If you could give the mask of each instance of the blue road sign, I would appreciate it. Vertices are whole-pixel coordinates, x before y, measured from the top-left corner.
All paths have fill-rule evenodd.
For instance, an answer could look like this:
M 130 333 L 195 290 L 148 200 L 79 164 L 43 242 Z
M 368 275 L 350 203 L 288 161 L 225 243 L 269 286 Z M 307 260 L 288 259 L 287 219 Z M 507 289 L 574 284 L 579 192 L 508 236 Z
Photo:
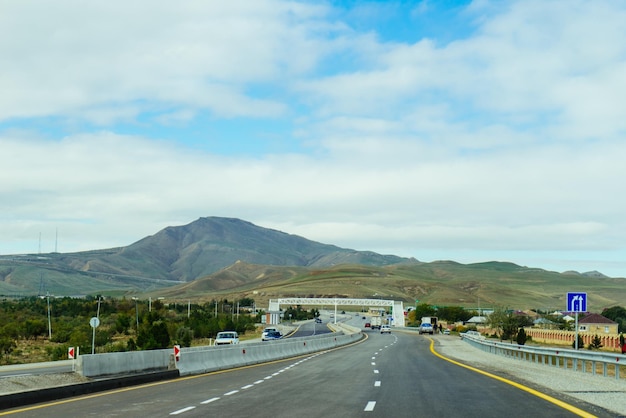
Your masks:
M 587 312 L 587 293 L 571 292 L 567 292 L 567 306 L 566 310 L 569 312 Z

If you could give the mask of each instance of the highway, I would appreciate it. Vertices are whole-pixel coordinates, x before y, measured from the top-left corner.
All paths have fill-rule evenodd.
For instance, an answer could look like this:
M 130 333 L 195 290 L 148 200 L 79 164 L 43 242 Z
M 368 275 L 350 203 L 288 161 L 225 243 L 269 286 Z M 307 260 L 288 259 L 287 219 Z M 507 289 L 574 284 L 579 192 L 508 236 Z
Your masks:
M 278 362 L 122 389 L 0 412 L 0 416 L 35 417 L 121 417 L 205 417 L 209 416 L 256 417 L 291 417 L 295 415 L 313 417 L 482 417 L 526 417 L 530 416 L 563 417 L 580 416 L 541 398 L 502 382 L 456 365 L 434 355 L 430 349 L 430 338 L 395 331 L 391 335 L 368 331 L 366 340 L 347 347 Z

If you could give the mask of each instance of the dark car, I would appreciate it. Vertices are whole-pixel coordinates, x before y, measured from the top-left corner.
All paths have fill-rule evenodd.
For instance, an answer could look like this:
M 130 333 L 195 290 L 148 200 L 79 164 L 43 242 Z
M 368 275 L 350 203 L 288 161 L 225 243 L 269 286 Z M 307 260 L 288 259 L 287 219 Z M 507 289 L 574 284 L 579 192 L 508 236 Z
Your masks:
M 318 323 L 322 323 L 322 322 L 321 318 L 315 318 L 315 322 Z
M 268 341 L 281 339 L 283 337 L 281 333 L 278 331 L 269 331 L 265 337 L 264 336 L 264 341 Z

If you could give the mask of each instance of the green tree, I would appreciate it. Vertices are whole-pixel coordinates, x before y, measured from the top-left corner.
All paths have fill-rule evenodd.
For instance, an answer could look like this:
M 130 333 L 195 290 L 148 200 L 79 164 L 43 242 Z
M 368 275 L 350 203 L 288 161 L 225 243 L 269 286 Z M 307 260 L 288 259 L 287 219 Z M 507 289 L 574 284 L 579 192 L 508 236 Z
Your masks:
M 516 338 L 519 329 L 532 324 L 532 320 L 526 315 L 522 315 L 508 309 L 502 307 L 498 307 L 494 311 L 488 318 L 488 324 L 495 329 L 501 340 L 510 340 L 512 343 Z
M 23 330 L 23 334 L 26 339 L 36 339 L 40 336 L 44 335 L 47 331 L 47 326 L 45 322 L 41 319 L 28 319 L 24 321 Z
M 16 347 L 17 346 L 14 340 L 11 339 L 5 336 L 1 336 L 3 337 L 0 337 L 0 353 L 1 351 L 3 355 L 4 353 L 6 363 L 8 364 L 10 357 L 10 355 Z
M 415 312 L 415 317 L 416 321 L 419 321 L 422 317 L 429 316 L 436 316 L 436 309 L 432 306 L 428 304 L 424 303 L 423 303 L 416 305 Z
M 167 348 L 170 343 L 170 338 L 167 325 L 162 319 L 158 312 L 153 311 L 148 313 L 144 318 L 144 320 L 140 326 L 137 338 L 137 346 L 141 349 L 146 350 Z
M 184 347 L 189 347 L 191 346 L 191 342 L 193 338 L 193 331 L 189 328 L 185 327 L 181 327 L 177 329 L 176 334 L 176 343 Z
M 603 310 L 602 315 L 607 318 L 612 320 L 618 323 L 618 333 L 626 332 L 626 308 L 618 306 L 613 307 L 609 308 Z
M 517 333 L 516 341 L 518 345 L 524 345 L 528 338 L 524 328 L 519 328 L 518 332 Z
M 116 320 L 115 324 L 115 328 L 116 332 L 120 333 L 128 333 L 131 323 L 131 318 L 128 314 L 120 313 L 122 314 L 118 314 Z
M 458 306 L 448 306 L 446 307 L 441 307 L 436 310 L 436 315 L 442 320 L 449 322 L 463 322 L 468 320 L 474 316 L 478 315 L 478 313 L 474 311 L 469 311 L 462 307 Z M 428 316 L 427 314 L 423 316 Z
M 603 345 L 601 339 L 598 335 L 595 335 L 592 340 L 588 347 L 590 350 L 593 349 L 599 349 L 603 347 Z

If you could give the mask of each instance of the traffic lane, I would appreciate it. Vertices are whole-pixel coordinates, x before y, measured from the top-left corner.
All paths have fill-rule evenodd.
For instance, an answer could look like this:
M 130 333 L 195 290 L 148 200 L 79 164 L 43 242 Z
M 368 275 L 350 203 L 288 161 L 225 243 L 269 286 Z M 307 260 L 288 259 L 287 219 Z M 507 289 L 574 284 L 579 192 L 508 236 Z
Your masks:
M 390 356 L 388 351 L 377 355 L 375 361 L 380 379 L 380 393 L 375 406 L 375 416 L 385 417 L 384 411 L 393 410 L 396 417 L 439 417 L 462 416 L 467 418 L 491 416 L 506 416 L 510 418 L 534 416 L 565 417 L 580 416 L 550 402 L 502 382 L 456 365 L 433 355 L 430 350 L 430 341 L 427 337 L 394 333 L 398 338 L 398 349 L 393 352 L 398 356 Z M 378 338 L 387 338 L 386 333 Z
M 328 327 L 326 323 L 317 323 L 313 320 L 300 323 L 298 327 L 294 332 L 289 335 L 289 337 L 306 337 L 314 335 L 318 335 L 327 334 L 332 332 Z
M 222 397 L 213 405 L 225 414 L 237 417 L 249 416 L 264 417 L 290 418 L 295 415 L 315 417 L 360 416 L 370 397 L 368 393 L 371 374 L 369 358 L 372 348 L 367 340 L 347 348 L 343 348 L 304 358 L 289 364 L 274 373 L 280 373 L 272 379 L 242 393 Z M 183 416 L 188 417 L 205 417 L 206 411 L 196 409 Z
M 293 409 L 285 408 L 292 400 L 299 409 L 306 411 L 312 416 L 319 416 L 320 404 L 327 405 L 324 413 L 333 417 L 343 403 L 336 396 L 342 391 L 336 387 L 330 391 L 327 385 L 327 373 L 336 368 L 341 372 L 343 381 L 338 387 L 351 385 L 349 376 L 354 376 L 352 365 L 359 363 L 344 362 L 338 352 L 351 349 L 347 347 L 335 350 L 267 364 L 184 378 L 106 392 L 1 412 L 0 416 L 11 415 L 22 417 L 41 417 L 96 416 L 100 417 L 173 416 L 194 417 L 223 416 L 292 417 Z M 336 406 L 330 406 L 326 398 L 330 396 L 336 398 Z M 370 350 L 363 350 L 363 359 L 367 354 Z M 364 374 L 370 371 L 363 369 Z

